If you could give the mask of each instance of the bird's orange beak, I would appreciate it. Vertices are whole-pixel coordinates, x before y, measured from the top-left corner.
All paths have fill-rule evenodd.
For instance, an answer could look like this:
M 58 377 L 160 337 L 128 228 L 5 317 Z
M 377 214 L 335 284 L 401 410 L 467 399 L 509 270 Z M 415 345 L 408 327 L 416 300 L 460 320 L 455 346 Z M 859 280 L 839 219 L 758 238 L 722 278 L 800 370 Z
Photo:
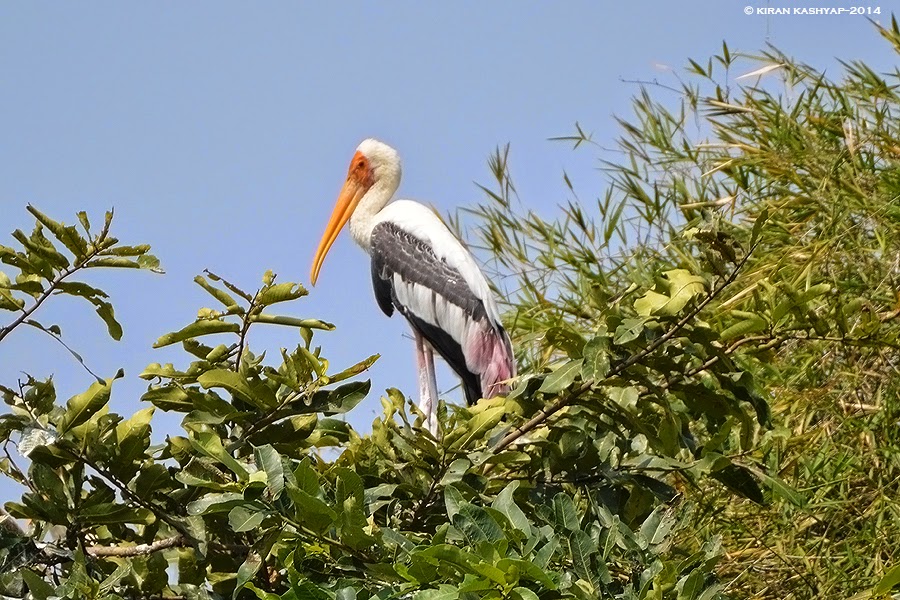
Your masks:
M 352 162 L 348 177 L 340 192 L 336 204 L 314 257 L 310 279 L 311 283 L 315 285 L 324 260 L 329 250 L 343 227 L 349 219 L 361 199 L 371 186 L 371 179 L 368 169 L 368 163 L 358 154 Z M 359 167 L 365 163 L 364 168 Z

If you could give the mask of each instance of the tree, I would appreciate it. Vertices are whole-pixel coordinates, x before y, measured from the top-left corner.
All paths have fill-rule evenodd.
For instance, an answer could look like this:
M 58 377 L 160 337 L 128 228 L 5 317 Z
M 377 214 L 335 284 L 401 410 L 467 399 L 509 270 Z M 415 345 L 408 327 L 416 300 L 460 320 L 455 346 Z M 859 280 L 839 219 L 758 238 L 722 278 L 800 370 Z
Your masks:
M 342 598 L 716 598 L 749 590 L 764 597 L 806 597 L 871 588 L 884 570 L 857 557 L 877 542 L 861 518 L 846 518 L 861 500 L 844 483 L 866 472 L 865 493 L 879 492 L 876 509 L 885 517 L 898 507 L 888 494 L 896 483 L 891 424 L 896 418 L 894 261 L 896 249 L 896 97 L 892 83 L 860 64 L 850 64 L 840 85 L 776 52 L 763 56 L 754 77 L 779 73 L 799 93 L 781 98 L 761 84 L 732 90 L 716 81 L 738 61 L 724 45 L 722 55 L 692 67 L 675 92 L 675 113 L 645 88 L 635 100 L 636 122 L 623 121 L 618 158 L 605 164 L 613 185 L 593 204 L 573 198 L 557 221 L 548 222 L 519 207 L 505 149 L 495 153 L 490 162 L 495 181 L 473 213 L 478 242 L 496 262 L 497 278 L 509 287 L 506 321 L 518 352 L 521 375 L 508 397 L 483 401 L 470 408 L 441 404 L 439 439 L 422 428 L 422 417 L 399 390 L 387 390 L 370 434 L 362 435 L 339 418 L 370 392 L 362 376 L 377 355 L 342 370 L 332 369 L 318 344 L 332 324 L 273 311 L 302 302 L 306 289 L 266 273 L 258 290 L 248 291 L 211 272 L 194 279 L 216 303 L 187 325 L 157 340 L 156 346 L 181 344 L 184 363 L 147 366 L 147 407 L 127 418 L 108 411 L 115 375 L 60 403 L 52 380 L 25 379 L 1 390 L 10 411 L 0 417 L 0 435 L 8 452 L 1 471 L 29 488 L 20 501 L 7 503 L 0 547 L 0 585 L 6 597 Z M 0 260 L 14 276 L 0 275 L 0 308 L 10 316 L 0 340 L 17 327 L 32 326 L 60 339 L 60 328 L 37 321 L 42 304 L 55 294 L 82 296 L 94 304 L 113 338 L 122 332 L 102 291 L 74 280 L 85 268 L 158 267 L 147 246 L 121 246 L 110 234 L 112 214 L 97 234 L 81 212 L 79 231 L 30 208 L 37 222 L 33 233 L 14 232 L 18 248 L 0 246 Z M 837 545 L 812 535 L 821 526 L 845 531 L 843 564 L 807 567 L 782 548 L 838 554 Z M 264 351 L 247 347 L 247 331 L 264 324 L 297 330 L 297 347 Z M 150 432 L 155 409 L 183 413 L 183 432 L 151 447 Z M 866 452 L 848 443 L 861 433 L 872 434 L 880 447 L 877 473 Z M 752 565 L 785 570 L 780 580 L 748 571 Z M 895 562 L 889 541 L 881 541 L 879 561 Z M 578 147 L 592 144 L 580 126 L 570 139 Z M 881 33 L 900 49 L 897 23 Z M 11 444 L 29 461 L 25 471 L 12 459 Z M 852 422 L 845 432 L 832 428 L 837 413 Z M 856 390 L 859 410 L 842 395 Z M 889 592 L 893 570 L 878 585 Z M 797 531 L 797 514 L 812 523 Z
M 2 433 L 31 463 L 26 474 L 10 459 L 3 462 L 4 472 L 29 488 L 20 501 L 6 504 L 10 516 L 31 521 L 30 531 L 8 527 L 3 557 L 5 594 L 47 597 L 180 595 L 187 596 L 384 597 L 418 591 L 418 597 L 452 597 L 464 589 L 482 597 L 532 598 L 543 590 L 586 599 L 600 593 L 646 593 L 672 585 L 715 595 L 717 587 L 706 580 L 720 553 L 715 543 L 697 544 L 689 561 L 672 549 L 682 516 L 670 505 L 679 493 L 657 476 L 668 471 L 703 470 L 679 460 L 680 451 L 697 443 L 684 407 L 638 408 L 641 393 L 629 383 L 655 376 L 689 388 L 700 384 L 672 377 L 673 361 L 711 346 L 716 334 L 695 323 L 696 314 L 732 278 L 726 277 L 708 294 L 702 277 L 671 270 L 663 283 L 636 303 L 644 314 L 625 307 L 588 341 L 559 329 L 543 348 L 560 358 L 553 368 L 528 374 L 509 398 L 484 401 L 469 409 L 444 406 L 440 414 L 443 435 L 437 440 L 421 427 L 421 416 L 396 389 L 383 398 L 385 413 L 364 437 L 333 416 L 350 410 L 370 391 L 368 382 L 354 380 L 377 359 L 376 355 L 335 373 L 313 341 L 313 333 L 334 328 L 325 322 L 269 312 L 277 305 L 304 297 L 306 289 L 265 274 L 262 287 L 251 294 L 211 272 L 194 280 L 221 306 L 202 309 L 197 320 L 159 339 L 154 346 L 181 344 L 192 362 L 188 365 L 150 364 L 140 376 L 151 383 L 141 399 L 152 405 L 125 419 L 107 409 L 116 376 L 97 382 L 62 405 L 56 401 L 53 381 L 25 380 L 1 390 L 12 412 L 2 416 Z M 110 235 L 111 213 L 100 234 L 92 234 L 87 217 L 80 214 L 83 233 L 28 207 L 37 220 L 33 234 L 13 233 L 23 249 L 1 248 L 3 262 L 19 271 L 14 281 L 4 278 L 4 307 L 15 316 L 1 335 L 27 324 L 59 338 L 59 329 L 33 319 L 42 302 L 57 292 L 94 301 L 114 337 L 121 331 L 101 291 L 71 279 L 86 268 L 158 266 L 147 246 L 121 246 Z M 248 330 L 263 323 L 291 327 L 300 333 L 297 348 L 280 350 L 280 363 L 271 365 L 245 345 Z M 170 435 L 162 447 L 150 446 L 151 422 L 155 409 L 184 413 L 184 435 Z M 723 388 L 733 395 L 708 412 L 709 428 L 727 412 L 744 417 L 736 393 L 749 397 L 747 381 L 730 377 Z M 516 444 L 550 410 L 562 414 L 545 435 Z M 743 473 L 718 454 L 716 471 Z M 316 449 L 338 447 L 339 458 L 327 462 Z M 651 357 L 664 345 L 668 356 L 660 362 Z M 658 420 L 659 432 L 649 429 L 649 415 Z

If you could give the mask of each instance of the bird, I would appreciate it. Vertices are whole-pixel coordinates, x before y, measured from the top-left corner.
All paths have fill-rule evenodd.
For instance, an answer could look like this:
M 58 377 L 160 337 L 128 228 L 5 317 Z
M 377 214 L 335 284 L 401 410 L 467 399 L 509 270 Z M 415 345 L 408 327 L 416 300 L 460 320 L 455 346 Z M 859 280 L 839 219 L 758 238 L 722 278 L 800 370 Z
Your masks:
M 310 281 L 315 286 L 326 256 L 345 224 L 349 223 L 350 236 L 371 256 L 371 275 L 376 303 L 389 318 L 396 311 L 405 317 L 411 327 L 415 340 L 419 390 L 419 407 L 425 418 L 423 424 L 436 436 L 438 428 L 436 413 L 438 398 L 434 361 L 434 352 L 444 359 L 461 380 L 467 404 L 473 405 L 480 399 L 507 394 L 517 370 L 510 337 L 503 326 L 487 280 L 472 255 L 431 208 L 411 200 L 393 199 L 401 181 L 401 162 L 398 152 L 386 143 L 370 138 L 360 142 L 350 163 L 347 176 L 313 259 Z

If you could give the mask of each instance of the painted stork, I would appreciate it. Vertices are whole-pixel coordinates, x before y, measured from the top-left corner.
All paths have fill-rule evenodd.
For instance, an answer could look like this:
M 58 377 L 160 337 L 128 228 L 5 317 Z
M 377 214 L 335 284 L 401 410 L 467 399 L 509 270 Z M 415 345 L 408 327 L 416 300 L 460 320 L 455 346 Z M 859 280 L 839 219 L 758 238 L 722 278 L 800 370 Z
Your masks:
M 433 356 L 435 350 L 460 377 L 467 402 L 472 405 L 479 399 L 507 393 L 516 368 L 510 340 L 502 325 L 486 279 L 471 255 L 431 208 L 409 200 L 391 200 L 399 185 L 401 177 L 401 161 L 395 149 L 377 140 L 367 138 L 359 146 L 350 164 L 348 174 L 313 260 L 311 282 L 315 285 L 325 257 L 345 223 L 349 220 L 351 237 L 371 256 L 371 271 L 376 301 L 386 315 L 391 316 L 395 309 L 409 321 L 415 338 L 421 410 L 431 433 L 437 433 L 436 409 L 438 398 Z

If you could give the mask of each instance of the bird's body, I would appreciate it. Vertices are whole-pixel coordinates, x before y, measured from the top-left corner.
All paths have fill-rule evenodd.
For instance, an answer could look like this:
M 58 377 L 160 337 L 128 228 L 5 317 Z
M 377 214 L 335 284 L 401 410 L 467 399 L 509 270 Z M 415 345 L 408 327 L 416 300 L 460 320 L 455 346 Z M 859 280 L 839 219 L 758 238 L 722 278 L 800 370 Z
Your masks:
M 396 151 L 377 140 L 365 140 L 359 147 L 351 165 L 347 180 L 314 261 L 311 280 L 315 282 L 324 257 L 344 223 L 349 220 L 351 235 L 371 256 L 373 286 L 379 307 L 389 316 L 396 310 L 406 317 L 415 333 L 420 374 L 421 405 L 424 413 L 432 413 L 438 399 L 430 349 L 437 351 L 461 378 L 467 401 L 471 404 L 482 398 L 506 393 L 516 371 L 510 340 L 503 327 L 487 281 L 471 255 L 438 216 L 427 206 L 408 200 L 391 200 L 400 182 L 400 163 Z M 429 415 L 429 428 L 435 429 L 434 415 Z

